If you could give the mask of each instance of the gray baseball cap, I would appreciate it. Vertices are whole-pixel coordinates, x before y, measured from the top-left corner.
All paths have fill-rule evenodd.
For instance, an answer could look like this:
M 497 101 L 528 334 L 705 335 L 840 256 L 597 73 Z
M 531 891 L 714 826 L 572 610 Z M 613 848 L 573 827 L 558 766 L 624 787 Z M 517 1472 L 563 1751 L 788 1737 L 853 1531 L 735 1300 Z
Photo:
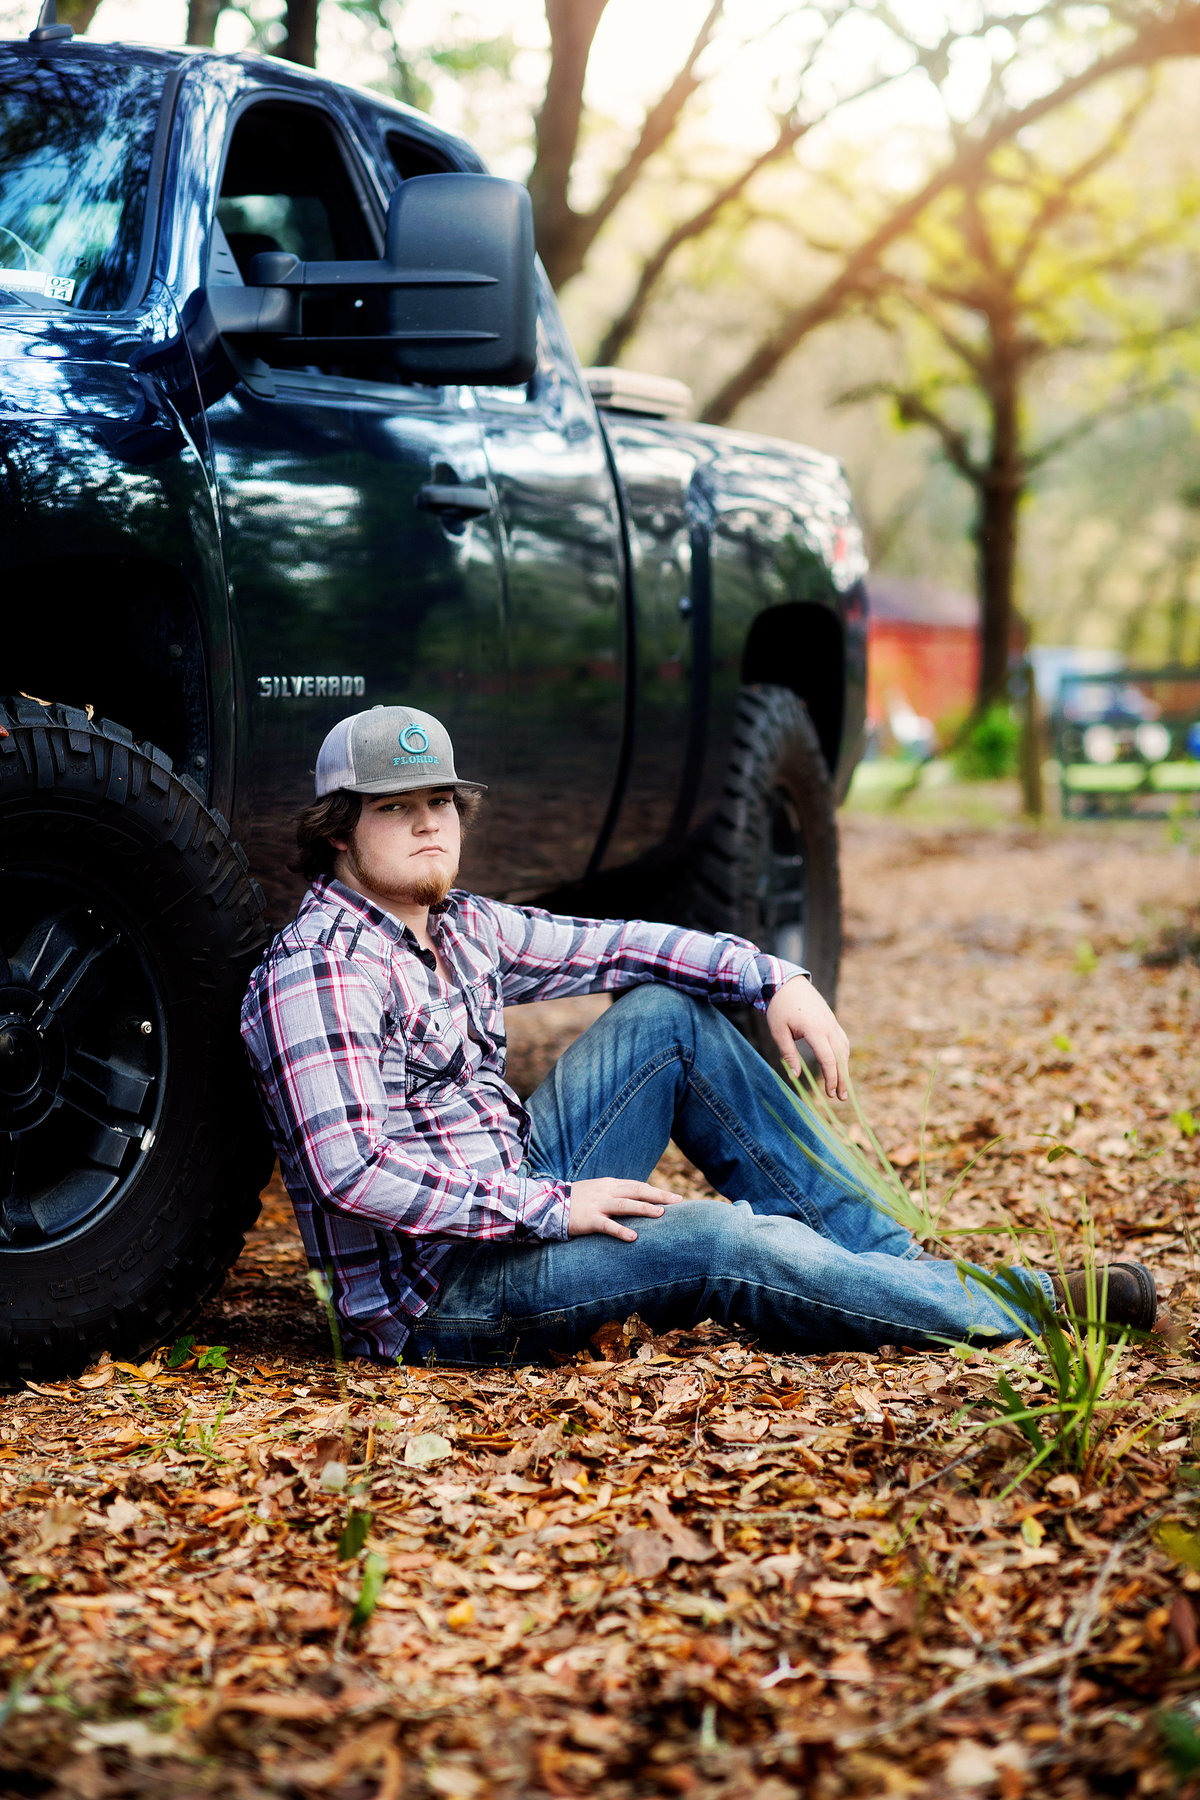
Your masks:
M 405 706 L 379 706 L 342 719 L 325 737 L 316 761 L 315 788 L 317 799 L 338 790 L 375 795 L 446 786 L 483 793 L 486 785 L 460 779 L 455 772 L 452 742 L 444 726 L 429 713 Z

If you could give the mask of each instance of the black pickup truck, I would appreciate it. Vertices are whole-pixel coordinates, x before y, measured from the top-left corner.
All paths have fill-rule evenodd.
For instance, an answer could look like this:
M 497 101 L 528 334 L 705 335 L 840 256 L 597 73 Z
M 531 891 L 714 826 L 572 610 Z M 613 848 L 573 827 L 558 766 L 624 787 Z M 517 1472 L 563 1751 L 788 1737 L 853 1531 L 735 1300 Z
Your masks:
M 794 445 L 684 422 L 679 388 L 616 370 L 581 372 L 533 253 L 528 196 L 419 113 L 268 59 L 79 42 L 52 25 L 0 49 L 0 561 L 4 582 L 0 701 L 0 1370 L 9 1378 L 76 1368 L 102 1348 L 133 1355 L 168 1338 L 218 1285 L 239 1248 L 269 1169 L 235 1034 L 236 1005 L 268 924 L 295 906 L 290 819 L 310 796 L 314 754 L 329 725 L 348 712 L 403 699 L 447 721 L 463 767 L 491 788 L 462 879 L 489 894 L 612 915 L 658 916 L 743 933 L 807 964 L 828 994 L 837 976 L 840 918 L 835 810 L 858 755 L 865 702 L 865 564 L 847 490 L 835 462 Z

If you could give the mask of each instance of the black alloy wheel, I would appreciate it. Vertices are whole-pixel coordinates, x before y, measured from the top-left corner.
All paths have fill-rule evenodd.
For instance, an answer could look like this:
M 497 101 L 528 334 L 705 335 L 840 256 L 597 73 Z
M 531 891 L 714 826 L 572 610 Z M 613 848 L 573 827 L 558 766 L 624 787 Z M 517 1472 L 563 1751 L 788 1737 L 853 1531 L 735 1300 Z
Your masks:
M 272 1161 L 237 1032 L 238 1003 L 262 939 L 262 898 L 224 821 L 154 745 L 135 744 L 128 730 L 71 709 L 21 699 L 0 704 L 0 1377 L 9 1380 L 75 1372 L 103 1349 L 134 1358 L 169 1340 L 220 1285 L 253 1219 Z
M 163 996 L 129 919 L 103 894 L 86 895 L 59 875 L 26 870 L 0 881 L 0 1245 L 17 1250 L 68 1240 L 107 1206 L 115 1205 L 155 1141 L 167 1071 Z

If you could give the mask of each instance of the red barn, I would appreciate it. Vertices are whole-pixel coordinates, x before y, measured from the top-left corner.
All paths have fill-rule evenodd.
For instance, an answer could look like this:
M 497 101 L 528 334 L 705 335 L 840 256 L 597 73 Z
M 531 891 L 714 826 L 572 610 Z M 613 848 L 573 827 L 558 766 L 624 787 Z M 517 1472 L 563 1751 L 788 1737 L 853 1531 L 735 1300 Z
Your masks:
M 868 720 L 877 727 L 886 727 L 893 712 L 909 710 L 936 724 L 968 708 L 974 699 L 980 660 L 979 605 L 976 597 L 926 579 L 874 574 L 868 580 L 869 603 Z

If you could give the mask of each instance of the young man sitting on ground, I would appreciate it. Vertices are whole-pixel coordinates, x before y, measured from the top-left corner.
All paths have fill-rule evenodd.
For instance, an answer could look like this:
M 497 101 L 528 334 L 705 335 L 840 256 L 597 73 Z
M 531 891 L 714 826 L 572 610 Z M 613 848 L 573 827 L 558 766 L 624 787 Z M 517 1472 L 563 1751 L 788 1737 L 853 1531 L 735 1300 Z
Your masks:
M 1083 1278 L 1014 1269 L 1015 1292 L 1029 1297 L 1018 1318 L 952 1262 L 926 1256 L 905 1229 L 802 1153 L 782 1121 L 824 1155 L 767 1065 L 711 1002 L 747 1002 L 762 1010 L 783 1058 L 798 1070 L 798 1042 L 810 1045 L 828 1096 L 847 1098 L 848 1039 L 804 971 L 729 935 L 711 936 L 663 924 L 571 919 L 454 890 L 463 827 L 479 804 L 480 786 L 457 778 L 448 733 L 426 712 L 389 706 L 346 718 L 325 739 L 316 764 L 316 802 L 299 819 L 300 867 L 313 881 L 296 919 L 274 939 L 245 996 L 242 1029 L 311 1266 L 329 1272 L 346 1350 L 363 1356 L 477 1363 L 535 1359 L 582 1348 L 602 1324 L 637 1313 L 658 1332 L 712 1318 L 797 1350 L 876 1349 L 881 1345 L 995 1344 L 1015 1337 L 1057 1303 L 1085 1311 Z M 526 1106 L 505 1082 L 504 1005 L 603 990 L 621 996 L 565 1053 Z M 1114 1263 L 1107 1272 L 1107 1317 L 1143 1330 L 1155 1323 L 1155 1281 L 1142 1264 Z M 688 1199 L 647 1183 L 671 1137 L 728 1202 Z

